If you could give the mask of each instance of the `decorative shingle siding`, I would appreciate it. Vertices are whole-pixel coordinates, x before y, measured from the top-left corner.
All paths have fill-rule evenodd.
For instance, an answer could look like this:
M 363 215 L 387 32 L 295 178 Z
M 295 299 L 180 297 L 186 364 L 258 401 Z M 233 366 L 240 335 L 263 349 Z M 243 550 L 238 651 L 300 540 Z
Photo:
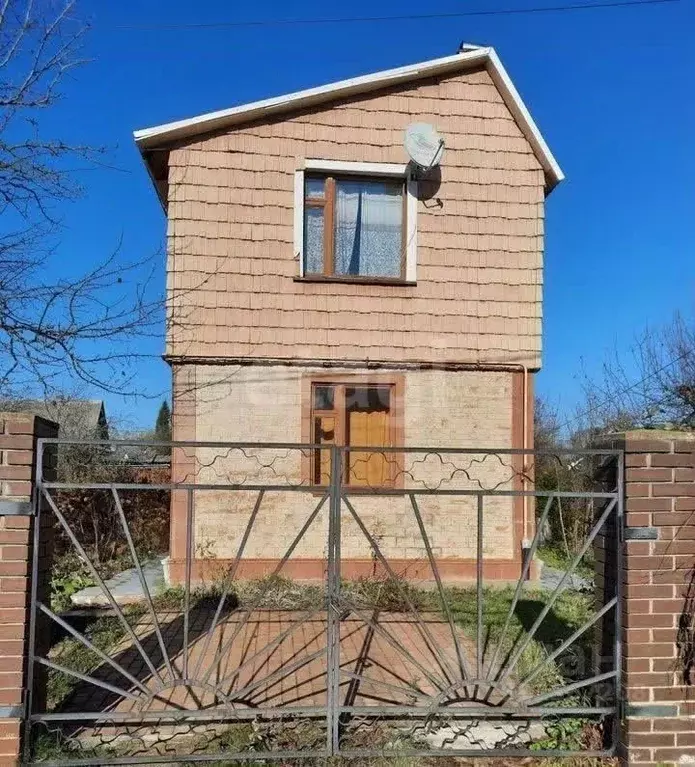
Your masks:
M 432 79 L 241 127 L 171 150 L 169 179 L 168 280 L 170 323 L 166 352 L 174 357 L 245 357 L 383 361 L 523 363 L 540 367 L 544 172 L 485 70 L 440 79 Z M 403 132 L 414 121 L 432 121 L 447 140 L 439 187 L 418 203 L 417 286 L 394 286 L 294 282 L 300 271 L 293 245 L 294 174 L 305 158 L 351 161 L 404 163 Z

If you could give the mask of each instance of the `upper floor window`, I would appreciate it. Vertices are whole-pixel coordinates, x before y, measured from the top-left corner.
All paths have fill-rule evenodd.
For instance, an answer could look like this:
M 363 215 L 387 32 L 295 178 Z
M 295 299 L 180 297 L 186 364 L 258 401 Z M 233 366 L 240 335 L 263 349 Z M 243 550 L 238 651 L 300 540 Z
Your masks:
M 405 182 L 400 180 L 359 177 L 344 177 L 305 175 L 304 219 L 305 275 L 404 278 L 405 256 Z
M 295 189 L 295 247 L 301 262 L 301 276 L 310 279 L 403 282 L 413 282 L 415 278 L 416 215 L 415 181 L 408 178 L 405 166 L 371 163 L 306 160 L 304 170 L 297 171 Z

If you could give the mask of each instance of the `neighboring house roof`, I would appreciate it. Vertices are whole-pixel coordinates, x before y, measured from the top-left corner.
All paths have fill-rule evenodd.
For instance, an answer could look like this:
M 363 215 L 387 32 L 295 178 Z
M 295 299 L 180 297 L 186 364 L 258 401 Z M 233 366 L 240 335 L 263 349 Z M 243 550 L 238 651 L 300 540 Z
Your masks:
M 165 148 L 174 143 L 250 121 L 320 104 L 398 84 L 438 75 L 450 74 L 484 66 L 496 85 L 506 105 L 530 144 L 545 173 L 547 193 L 565 177 L 497 55 L 493 47 L 479 47 L 449 56 L 341 81 L 289 94 L 136 131 L 134 137 L 152 176 L 161 199 L 165 194 L 166 184 L 161 175 L 162 157 L 151 150 Z
M 29 412 L 59 424 L 59 434 L 60 438 L 108 439 L 108 428 L 103 400 L 68 399 L 36 400 L 25 400 L 14 400 L 0 405 L 0 409 L 9 409 L 16 411 Z

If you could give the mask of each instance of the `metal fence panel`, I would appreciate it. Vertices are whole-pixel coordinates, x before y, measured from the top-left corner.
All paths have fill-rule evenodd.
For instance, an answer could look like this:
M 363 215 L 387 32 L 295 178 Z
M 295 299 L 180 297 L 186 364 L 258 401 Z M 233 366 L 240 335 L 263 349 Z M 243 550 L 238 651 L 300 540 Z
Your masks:
M 349 756 L 611 756 L 616 748 L 620 654 L 619 536 L 622 524 L 622 454 L 618 451 L 534 451 L 443 448 L 353 448 L 298 444 L 179 442 L 163 444 L 41 440 L 37 458 L 34 549 L 25 764 L 161 764 Z M 166 451 L 173 457 L 173 476 L 163 478 L 152 468 Z M 312 485 L 313 466 L 330 467 L 326 484 Z M 44 455 L 58 474 L 49 481 L 44 476 Z M 53 569 L 46 571 L 46 549 L 53 550 Z

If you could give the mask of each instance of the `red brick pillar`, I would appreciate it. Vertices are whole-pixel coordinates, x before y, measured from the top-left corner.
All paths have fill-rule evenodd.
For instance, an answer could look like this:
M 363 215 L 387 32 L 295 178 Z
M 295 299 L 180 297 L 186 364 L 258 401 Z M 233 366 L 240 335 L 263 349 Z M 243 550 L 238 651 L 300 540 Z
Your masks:
M 26 696 L 27 655 L 29 634 L 29 608 L 31 588 L 30 584 L 34 520 L 32 513 L 32 495 L 35 467 L 36 440 L 40 437 L 56 437 L 59 430 L 56 424 L 29 414 L 0 412 L 0 765 L 16 764 L 20 746 L 20 727 Z M 48 567 L 42 567 L 41 572 L 47 575 Z M 52 470 L 49 466 L 43 476 Z
M 196 379 L 195 366 L 184 366 L 173 367 L 173 387 L 172 440 L 184 442 L 196 440 Z M 173 490 L 171 494 L 170 515 L 170 544 L 168 564 L 164 575 L 170 583 L 180 584 L 184 582 L 186 555 L 186 531 L 188 496 L 187 492 Z M 199 469 L 196 465 L 196 451 L 194 447 L 177 447 L 172 450 L 171 463 L 171 483 L 194 483 Z
M 625 707 L 621 738 L 621 759 L 631 765 L 657 765 L 695 762 L 695 433 L 632 431 L 622 436 L 626 459 L 625 506 L 626 512 L 623 551 L 623 699 Z

